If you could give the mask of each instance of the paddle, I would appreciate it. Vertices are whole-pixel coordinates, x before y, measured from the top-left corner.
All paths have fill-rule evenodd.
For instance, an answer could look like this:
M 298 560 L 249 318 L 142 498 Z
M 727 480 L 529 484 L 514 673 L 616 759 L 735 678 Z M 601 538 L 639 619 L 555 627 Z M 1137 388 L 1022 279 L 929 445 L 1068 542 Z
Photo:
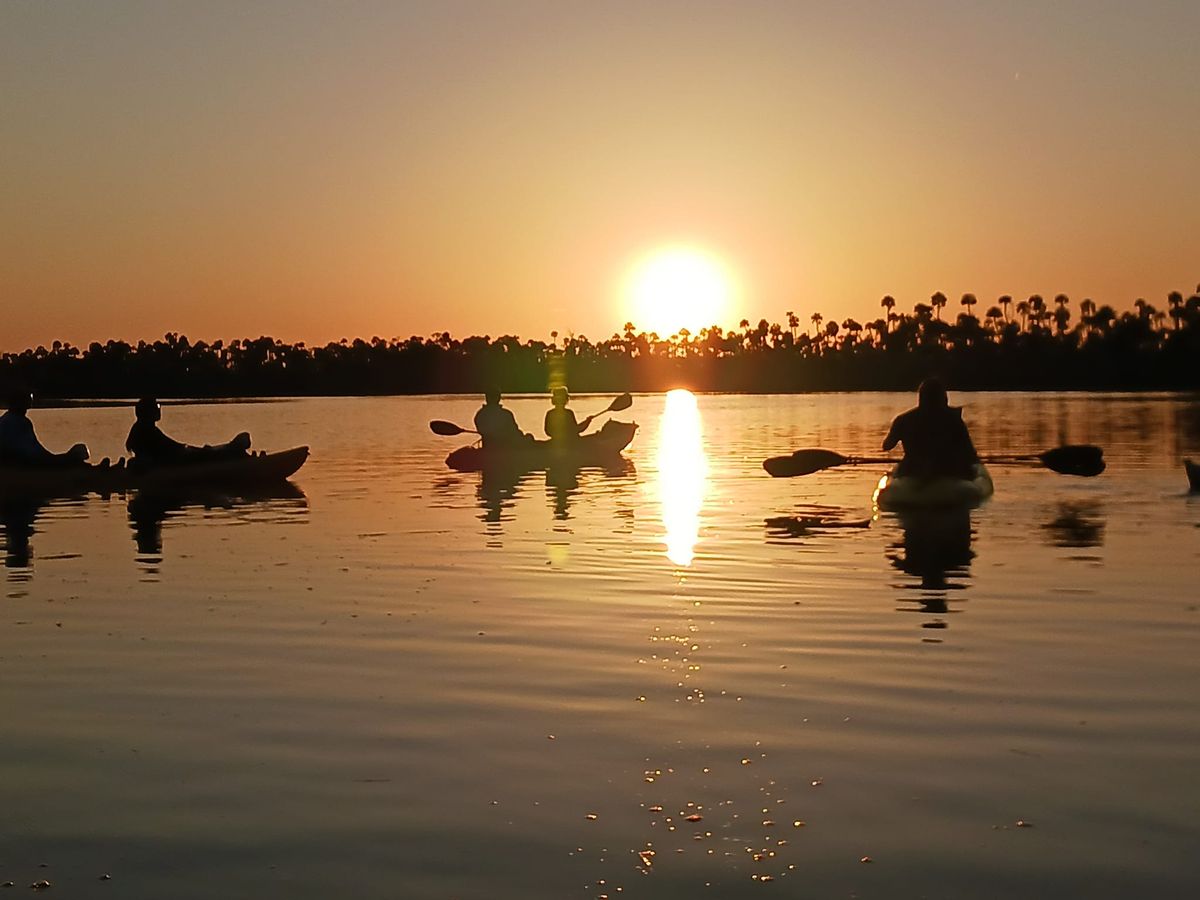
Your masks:
M 586 429 L 594 419 L 610 412 L 618 412 L 623 411 L 631 407 L 633 399 L 630 393 L 626 392 L 616 398 L 602 411 L 587 417 L 582 424 L 582 428 Z
M 1060 474 L 1090 477 L 1101 474 L 1105 468 L 1102 448 L 1091 445 L 1065 445 L 1037 454 L 983 457 L 983 463 L 1003 463 L 1038 462 L 1047 468 Z M 886 457 L 851 457 L 826 449 L 802 449 L 788 456 L 771 457 L 763 462 L 764 469 L 774 477 L 797 477 L 844 465 L 880 464 L 895 463 L 894 459 Z
M 429 423 L 430 431 L 442 436 L 453 436 L 466 433 L 475 434 L 479 433 L 471 429 L 463 428 L 453 423 L 442 420 L 434 420 Z
M 1000 463 L 1039 462 L 1048 469 L 1060 474 L 1084 477 L 1094 477 L 1105 471 L 1106 464 L 1103 458 L 1102 448 L 1092 445 L 1064 445 L 1036 454 L 985 457 L 983 462 Z

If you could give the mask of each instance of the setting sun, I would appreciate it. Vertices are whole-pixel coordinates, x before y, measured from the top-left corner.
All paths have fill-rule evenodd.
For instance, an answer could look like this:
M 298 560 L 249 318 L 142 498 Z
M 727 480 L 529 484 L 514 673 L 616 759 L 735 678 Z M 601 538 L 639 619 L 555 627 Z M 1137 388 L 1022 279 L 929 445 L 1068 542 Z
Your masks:
M 693 247 L 677 246 L 656 250 L 639 261 L 631 269 L 624 292 L 628 316 L 638 328 L 655 332 L 665 337 L 685 328 L 694 333 L 703 327 L 724 322 L 729 318 L 734 292 L 733 282 L 727 267 L 714 255 Z

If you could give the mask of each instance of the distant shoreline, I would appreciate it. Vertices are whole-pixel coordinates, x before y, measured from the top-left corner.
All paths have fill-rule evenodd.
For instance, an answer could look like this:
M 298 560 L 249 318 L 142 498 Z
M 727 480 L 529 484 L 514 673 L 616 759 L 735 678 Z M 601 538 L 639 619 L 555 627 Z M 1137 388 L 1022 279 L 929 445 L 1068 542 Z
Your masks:
M 980 317 L 975 315 L 976 297 L 966 293 L 954 321 L 941 319 L 948 298 L 938 293 L 909 313 L 897 313 L 891 296 L 880 301 L 886 315 L 863 324 L 853 319 L 826 322 L 818 312 L 809 317 L 813 332 L 801 328 L 800 317 L 788 312 L 785 324 L 742 321 L 738 329 L 704 328 L 694 335 L 685 329 L 665 338 L 627 323 L 622 332 L 595 343 L 582 335 L 523 341 L 514 335 L 455 338 L 448 332 L 398 339 L 347 339 L 317 347 L 264 337 L 211 344 L 171 332 L 155 342 L 97 341 L 82 349 L 63 342 L 0 356 L 0 383 L 24 383 L 39 397 L 107 400 L 142 396 L 208 398 L 478 394 L 491 387 L 506 393 L 541 393 L 562 384 L 575 393 L 662 392 L 679 386 L 706 393 L 785 394 L 910 391 L 931 374 L 938 374 L 956 391 L 1186 391 L 1200 388 L 1200 292 L 1187 298 L 1173 291 L 1164 312 L 1141 300 L 1123 315 L 1084 299 L 1076 314 L 1065 294 L 1047 302 L 1037 295 L 1016 303 L 1004 296 Z
M 326 394 L 271 396 L 200 397 L 158 397 L 162 406 L 277 404 L 310 400 L 411 398 L 416 399 L 466 399 L 482 397 L 478 391 L 394 394 Z M 1142 401 L 1155 399 L 1172 400 L 1194 396 L 1200 402 L 1200 388 L 1181 389 L 1138 389 L 1116 390 L 1073 389 L 1023 389 L 953 390 L 955 394 L 973 395 L 1008 394 L 1064 395 L 1071 396 L 1085 395 L 1108 396 L 1115 400 L 1134 399 Z M 34 401 L 34 409 L 80 409 L 133 408 L 138 398 L 78 398 L 47 398 Z M 685 388 L 698 396 L 729 396 L 778 397 L 912 393 L 910 389 L 879 390 L 815 391 L 770 392 L 698 390 Z M 549 392 L 527 392 L 513 391 L 504 394 L 507 399 L 545 399 Z M 576 399 L 585 399 L 611 397 L 618 391 L 578 391 L 572 395 Z M 659 391 L 634 391 L 634 397 L 662 396 L 674 387 Z

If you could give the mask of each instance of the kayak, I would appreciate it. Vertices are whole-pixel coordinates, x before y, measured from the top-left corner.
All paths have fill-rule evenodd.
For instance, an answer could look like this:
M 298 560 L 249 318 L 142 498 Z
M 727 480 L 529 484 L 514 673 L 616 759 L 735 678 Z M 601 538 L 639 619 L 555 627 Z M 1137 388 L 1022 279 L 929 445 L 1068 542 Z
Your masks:
M 499 470 L 533 471 L 557 467 L 576 468 L 605 465 L 615 460 L 632 440 L 638 427 L 636 423 L 619 422 L 609 420 L 598 433 L 583 436 L 576 444 L 565 447 L 553 446 L 551 441 L 532 440 L 510 447 L 485 449 L 480 446 L 468 446 L 459 448 L 449 454 L 445 462 L 449 468 L 464 472 Z
M 158 489 L 180 487 L 207 487 L 248 486 L 274 484 L 285 480 L 298 471 L 307 459 L 309 452 L 308 447 L 302 446 L 279 452 L 208 461 L 166 465 L 144 471 L 122 466 L 103 467 L 88 465 L 65 467 L 0 466 L 0 493 L 53 495 L 76 493 L 117 491 L 129 489 Z
M 973 466 L 974 477 L 970 479 L 944 477 L 934 478 L 920 478 L 908 476 L 897 476 L 894 470 L 880 479 L 873 496 L 875 506 L 883 510 L 928 508 L 967 507 L 977 505 L 991 496 L 994 492 L 993 482 L 985 466 L 981 462 Z

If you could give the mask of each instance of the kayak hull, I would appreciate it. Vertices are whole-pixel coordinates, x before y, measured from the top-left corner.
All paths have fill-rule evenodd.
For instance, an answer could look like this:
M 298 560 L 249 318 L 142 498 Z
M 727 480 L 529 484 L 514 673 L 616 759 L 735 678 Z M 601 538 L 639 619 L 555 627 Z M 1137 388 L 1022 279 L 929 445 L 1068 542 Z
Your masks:
M 56 468 L 0 466 L 0 494 L 56 495 L 122 491 L 132 489 L 160 490 L 181 487 L 219 488 L 277 484 L 286 480 L 303 466 L 309 455 L 308 447 L 304 446 L 280 452 L 226 459 L 162 466 L 145 471 L 138 471 L 125 467 L 84 466 Z
M 982 463 L 975 463 L 972 479 L 946 478 L 918 478 L 896 475 L 894 470 L 880 479 L 873 496 L 874 503 L 877 508 L 885 510 L 968 507 L 976 506 L 993 495 L 994 487 L 990 474 Z
M 610 421 L 597 433 L 580 438 L 577 444 L 565 448 L 555 446 L 549 441 L 531 441 L 518 447 L 487 450 L 478 446 L 461 447 L 449 454 L 445 462 L 449 468 L 463 472 L 506 471 L 533 471 L 556 468 L 581 468 L 607 465 L 616 460 L 633 439 L 638 427 L 636 423 Z

